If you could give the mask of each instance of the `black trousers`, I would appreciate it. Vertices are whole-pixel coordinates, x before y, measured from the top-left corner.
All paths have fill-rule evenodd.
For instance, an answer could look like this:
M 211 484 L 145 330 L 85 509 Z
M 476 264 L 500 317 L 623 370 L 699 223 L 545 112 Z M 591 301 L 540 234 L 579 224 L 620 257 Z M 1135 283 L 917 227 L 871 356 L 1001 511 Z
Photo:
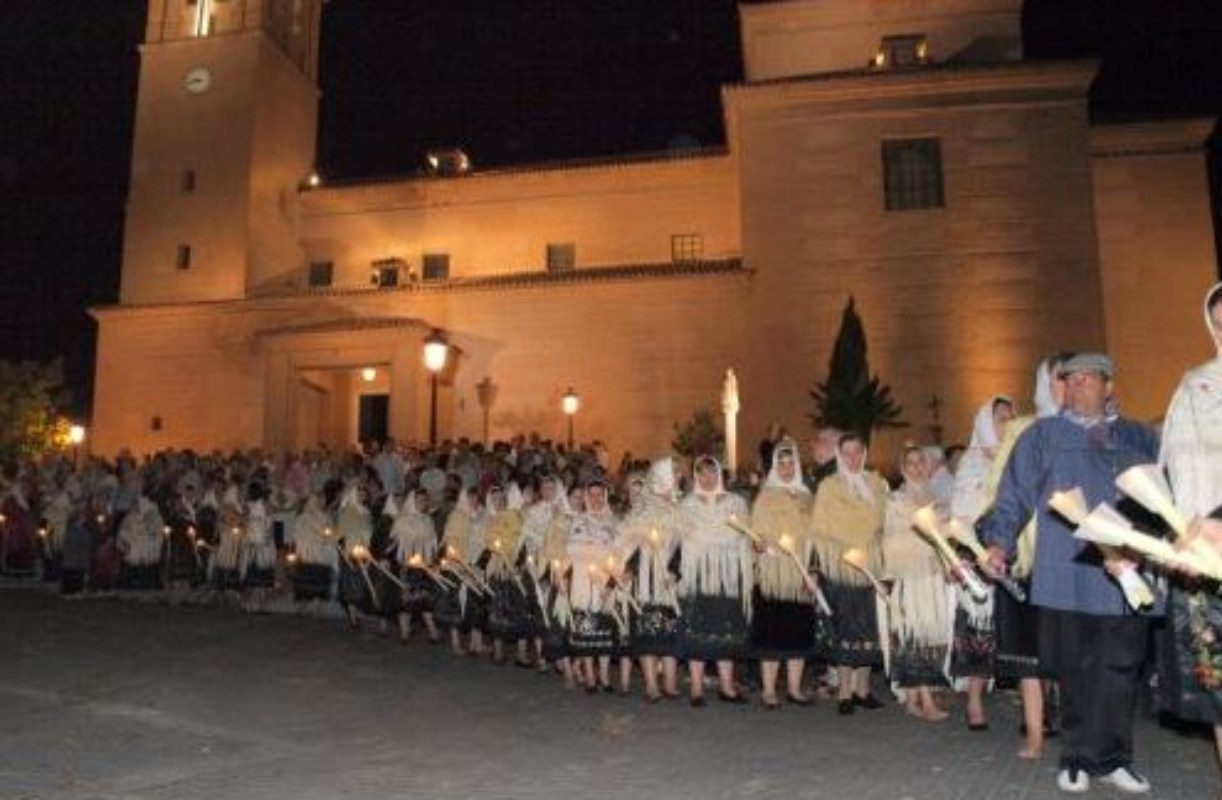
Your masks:
M 1091 775 L 1103 775 L 1132 762 L 1133 721 L 1142 669 L 1148 652 L 1150 622 L 1149 618 L 1130 616 L 1102 616 L 1050 609 L 1040 609 L 1040 663 L 1055 676 L 1061 689 L 1062 739 L 1061 768 L 1081 769 Z

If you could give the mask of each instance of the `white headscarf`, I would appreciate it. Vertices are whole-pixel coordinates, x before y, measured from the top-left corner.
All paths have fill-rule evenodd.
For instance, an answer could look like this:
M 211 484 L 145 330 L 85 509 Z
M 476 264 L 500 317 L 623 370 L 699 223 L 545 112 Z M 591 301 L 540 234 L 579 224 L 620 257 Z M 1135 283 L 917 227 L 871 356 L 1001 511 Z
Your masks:
M 792 439 L 784 439 L 773 449 L 771 466 L 763 488 L 779 488 L 794 493 L 801 493 L 810 494 L 809 489 L 803 484 L 800 458 L 798 448 Z M 780 458 L 783 454 L 788 454 L 792 457 L 794 464 L 794 470 L 793 477 L 788 481 L 783 480 L 780 476 L 778 467 Z
M 720 462 L 712 456 L 705 455 L 697 458 L 693 465 L 693 483 L 692 494 L 700 499 L 711 502 L 716 500 L 718 496 L 725 493 L 723 474 Z M 709 464 L 713 465 L 717 481 L 716 487 L 712 491 L 707 491 L 701 488 L 699 480 L 695 475 L 703 464 Z
M 865 466 L 868 455 L 868 447 L 863 440 L 859 440 L 862 446 L 863 455 L 861 468 L 855 471 L 851 471 L 841 452 L 841 445 L 837 444 L 836 455 L 837 474 L 843 476 L 850 488 L 859 499 L 870 501 L 875 499 L 874 492 L 866 478 L 866 470 Z
M 979 409 L 975 417 L 972 436 L 969 444 L 969 448 L 978 448 L 993 452 L 999 447 L 1001 438 L 994 422 L 993 414 L 995 406 L 1000 403 L 1006 403 L 1013 407 L 1014 403 L 1008 396 L 995 395 Z
M 1186 513 L 1204 516 L 1213 512 L 1222 502 L 1222 379 L 1222 345 L 1209 313 L 1209 303 L 1222 289 L 1220 282 L 1206 293 L 1204 312 L 1207 328 L 1218 352 L 1217 357 L 1186 372 L 1173 396 L 1164 422 L 1161 440 L 1160 463 L 1165 466 L 1177 505 Z
M 513 481 L 509 482 L 505 491 L 506 509 L 512 511 L 521 511 L 525 503 L 522 491 L 518 484 Z
M 1216 284 L 1207 292 L 1203 306 L 1203 312 L 1207 330 L 1210 334 L 1219 357 L 1222 357 L 1222 330 L 1216 328 L 1210 311 L 1211 300 L 1215 299 L 1222 291 L 1222 281 Z
M 648 489 L 653 495 L 673 500 L 676 487 L 675 473 L 673 460 L 669 455 L 654 461 L 651 465 L 646 480 Z M 720 476 L 720 465 L 718 469 Z
M 1042 418 L 1055 416 L 1059 413 L 1060 409 L 1054 398 L 1052 390 L 1052 382 L 1057 378 L 1052 372 L 1052 358 L 1045 358 L 1037 365 L 1034 395 L 1034 404 L 1036 416 Z

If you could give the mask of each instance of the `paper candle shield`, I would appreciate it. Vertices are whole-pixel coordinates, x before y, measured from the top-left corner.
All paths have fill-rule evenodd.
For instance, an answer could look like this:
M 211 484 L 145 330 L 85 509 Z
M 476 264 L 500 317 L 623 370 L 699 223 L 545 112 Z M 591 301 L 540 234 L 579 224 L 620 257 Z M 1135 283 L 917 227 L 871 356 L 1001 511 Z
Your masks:
M 1070 490 L 1054 492 L 1049 501 L 1049 506 L 1075 525 L 1079 524 L 1088 515 L 1089 511 L 1084 494 L 1080 488 L 1076 487 Z
M 1116 478 L 1115 485 L 1148 510 L 1162 517 L 1178 536 L 1184 535 L 1187 529 L 1187 522 L 1184 516 L 1174 504 L 1171 491 L 1158 465 L 1146 464 L 1131 467 Z

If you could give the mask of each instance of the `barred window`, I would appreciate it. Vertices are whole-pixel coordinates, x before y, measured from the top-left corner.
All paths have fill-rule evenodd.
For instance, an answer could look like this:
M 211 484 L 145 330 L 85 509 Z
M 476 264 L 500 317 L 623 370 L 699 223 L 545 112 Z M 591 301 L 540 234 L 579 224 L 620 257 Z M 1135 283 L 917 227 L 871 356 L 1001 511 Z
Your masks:
M 693 262 L 700 261 L 703 256 L 703 240 L 701 234 L 675 234 L 671 236 L 672 244 L 672 261 L 676 263 Z
M 549 271 L 563 271 L 575 269 L 575 243 L 549 243 L 546 248 L 546 266 Z
M 321 261 L 317 262 L 312 262 L 309 267 L 309 287 L 316 288 L 330 287 L 333 282 L 333 262 L 329 261 Z
M 450 263 L 450 257 L 448 253 L 435 253 L 431 254 L 424 254 L 422 265 L 423 281 L 444 281 L 449 279 Z
M 939 208 L 945 206 L 940 145 L 940 140 L 935 138 L 883 140 L 881 150 L 884 183 L 885 205 L 887 211 L 896 211 L 931 208 Z
M 176 263 L 177 270 L 186 270 L 190 269 L 192 260 L 192 247 L 188 244 L 179 244 L 177 248 Z
M 371 283 L 378 288 L 393 288 L 399 285 L 401 273 L 406 272 L 406 264 L 401 258 L 386 258 L 372 262 Z

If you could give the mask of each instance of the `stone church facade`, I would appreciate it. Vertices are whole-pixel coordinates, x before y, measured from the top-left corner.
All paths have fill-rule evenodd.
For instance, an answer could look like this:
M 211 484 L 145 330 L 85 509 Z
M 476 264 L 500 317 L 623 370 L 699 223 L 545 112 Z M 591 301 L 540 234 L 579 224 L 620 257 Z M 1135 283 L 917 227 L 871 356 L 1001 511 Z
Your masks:
M 773 420 L 808 433 L 809 390 L 822 376 L 849 295 L 865 318 L 872 368 L 891 385 L 912 427 L 880 437 L 879 451 L 892 451 L 903 438 L 928 439 L 934 396 L 949 440 L 966 437 L 974 409 L 994 393 L 1029 398 L 1034 365 L 1046 352 L 1106 347 L 1119 361 L 1119 393 L 1127 414 L 1157 418 L 1183 368 L 1209 355 L 1196 308 L 1217 273 L 1204 150 L 1212 119 L 1091 127 L 1086 110 L 1094 62 L 1023 59 L 1019 0 L 794 0 L 740 7 L 745 80 L 722 90 L 727 144 L 720 150 L 481 171 L 468 169 L 460 153 L 439 153 L 434 170 L 417 177 L 313 186 L 320 0 L 151 0 L 142 59 L 120 302 L 92 310 L 99 326 L 93 444 L 95 451 L 261 446 L 277 450 L 355 443 L 373 397 L 382 398 L 383 429 L 398 440 L 426 441 L 433 423 L 440 437 L 497 438 L 528 431 L 563 440 L 562 396 L 571 388 L 580 396 L 576 437 L 647 455 L 667 448 L 673 422 L 718 405 L 722 376 L 733 367 L 741 395 L 740 440 L 752 443 Z M 422 344 L 436 331 L 450 344 L 450 358 L 436 378 L 423 365 Z

